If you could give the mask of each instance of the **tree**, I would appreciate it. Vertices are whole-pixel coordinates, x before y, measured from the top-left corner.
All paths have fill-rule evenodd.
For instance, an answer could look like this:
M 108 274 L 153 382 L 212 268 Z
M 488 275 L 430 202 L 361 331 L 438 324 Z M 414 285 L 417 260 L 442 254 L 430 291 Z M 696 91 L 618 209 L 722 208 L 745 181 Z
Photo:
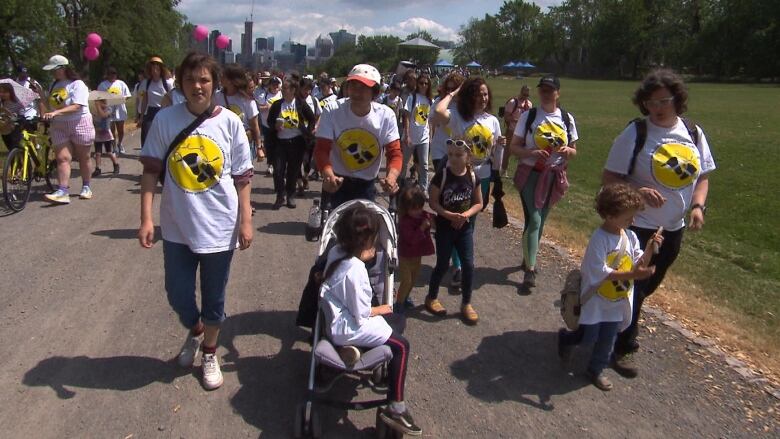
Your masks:
M 13 70 L 22 64 L 29 68 L 33 77 L 41 78 L 43 74 L 41 68 L 49 57 L 61 50 L 60 37 L 64 29 L 64 24 L 58 12 L 55 0 L 3 0 L 0 5 L 0 65 L 7 70 Z
M 360 55 L 364 61 L 376 66 L 381 71 L 390 71 L 396 66 L 399 60 L 398 49 L 398 44 L 402 41 L 398 37 L 387 35 L 365 36 L 361 35 L 358 39 L 357 48 Z
M 403 47 L 402 46 L 397 49 L 401 59 L 415 59 L 420 66 L 432 65 L 437 61 L 439 53 L 439 49 L 427 48 L 427 49 Z M 403 41 L 407 41 L 414 38 L 420 38 L 433 44 L 435 44 L 434 39 L 428 31 L 424 30 L 420 30 L 420 31 L 410 34 Z

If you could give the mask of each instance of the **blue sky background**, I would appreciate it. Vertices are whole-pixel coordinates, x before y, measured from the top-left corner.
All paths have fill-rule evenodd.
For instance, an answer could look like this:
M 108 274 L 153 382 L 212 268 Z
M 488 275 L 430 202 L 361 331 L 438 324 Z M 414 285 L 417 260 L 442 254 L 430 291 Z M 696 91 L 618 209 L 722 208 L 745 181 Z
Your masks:
M 276 37 L 276 50 L 291 36 L 294 41 L 312 46 L 316 37 L 343 28 L 354 33 L 367 35 L 390 34 L 403 37 L 420 29 L 427 30 L 436 38 L 456 41 L 458 29 L 472 17 L 482 17 L 485 13 L 496 14 L 504 0 L 342 0 L 254 0 L 254 20 L 253 38 L 272 36 Z M 252 12 L 252 0 L 234 0 L 227 2 L 212 0 L 182 0 L 177 9 L 189 18 L 189 22 L 206 26 L 210 31 L 216 29 L 232 38 L 234 51 L 240 51 L 240 36 L 244 29 L 244 22 Z M 548 6 L 558 4 L 560 0 L 534 0 L 545 12 Z

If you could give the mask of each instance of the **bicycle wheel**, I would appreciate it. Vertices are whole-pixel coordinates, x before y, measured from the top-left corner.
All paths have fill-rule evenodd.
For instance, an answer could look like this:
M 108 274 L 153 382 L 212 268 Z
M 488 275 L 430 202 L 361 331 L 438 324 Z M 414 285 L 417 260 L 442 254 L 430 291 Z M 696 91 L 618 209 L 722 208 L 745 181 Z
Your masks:
M 57 177 L 57 162 L 55 158 L 51 148 L 46 147 L 46 152 L 45 156 L 46 164 L 45 171 L 44 175 L 46 184 L 49 192 L 53 192 L 55 190 L 55 186 L 52 181 Z
M 29 198 L 33 176 L 33 163 L 31 158 L 27 157 L 26 164 L 24 158 L 24 152 L 20 149 L 13 149 L 9 153 L 3 168 L 3 179 L 2 183 L 4 198 L 7 206 L 12 210 L 18 212 L 24 209 Z

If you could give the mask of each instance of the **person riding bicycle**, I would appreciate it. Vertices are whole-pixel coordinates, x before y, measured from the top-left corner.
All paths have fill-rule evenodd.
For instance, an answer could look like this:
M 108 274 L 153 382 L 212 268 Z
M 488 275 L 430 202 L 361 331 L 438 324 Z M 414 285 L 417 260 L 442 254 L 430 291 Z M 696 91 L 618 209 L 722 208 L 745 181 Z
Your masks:
M 4 126 L 8 123 L 10 131 L 6 134 L 2 134 L 2 139 L 8 151 L 20 147 L 20 143 L 22 139 L 22 129 L 20 124 L 14 121 L 18 121 L 24 117 L 26 109 L 19 101 L 14 93 L 13 86 L 9 83 L 0 83 L 0 111 Z
M 332 208 L 352 199 L 363 199 L 374 200 L 376 193 L 374 184 L 379 172 L 383 151 L 387 162 L 387 172 L 385 178 L 380 179 L 380 184 L 386 192 L 394 193 L 398 190 L 397 179 L 401 169 L 402 161 L 399 133 L 395 115 L 391 109 L 373 101 L 379 95 L 381 77 L 376 68 L 366 64 L 360 64 L 353 67 L 346 80 L 348 87 L 348 100 L 337 108 L 322 114 L 318 128 L 316 145 L 314 152 L 316 165 L 323 177 L 323 190 L 330 194 L 330 201 Z

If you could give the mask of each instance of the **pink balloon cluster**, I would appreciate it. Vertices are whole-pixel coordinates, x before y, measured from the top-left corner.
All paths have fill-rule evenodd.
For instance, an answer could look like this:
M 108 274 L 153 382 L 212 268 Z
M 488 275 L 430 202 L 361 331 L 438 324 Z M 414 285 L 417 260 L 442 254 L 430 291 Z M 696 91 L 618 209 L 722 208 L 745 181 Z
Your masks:
M 86 60 L 91 61 L 97 59 L 100 53 L 98 49 L 102 43 L 102 37 L 98 34 L 93 32 L 87 35 L 86 40 L 86 46 L 83 53 Z
M 226 49 L 228 46 L 230 42 L 230 38 L 225 35 L 219 35 L 216 39 L 215 44 L 217 48 L 222 49 Z
M 207 38 L 208 36 L 208 30 L 205 26 L 201 25 L 197 25 L 193 30 L 193 37 L 196 41 L 200 42 Z

